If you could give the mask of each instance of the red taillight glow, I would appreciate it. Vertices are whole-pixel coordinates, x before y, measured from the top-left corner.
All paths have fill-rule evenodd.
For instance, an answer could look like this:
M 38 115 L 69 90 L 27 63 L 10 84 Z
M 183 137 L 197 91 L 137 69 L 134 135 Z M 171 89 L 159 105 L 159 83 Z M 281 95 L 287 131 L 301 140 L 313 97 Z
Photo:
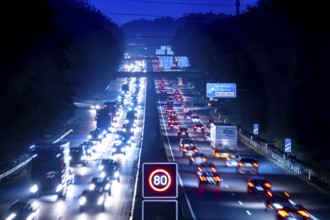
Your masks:
M 305 211 L 303 210 L 298 210 L 298 213 L 302 216 L 308 218 L 311 216 Z
M 255 187 L 255 185 L 253 183 L 249 182 L 248 181 L 248 186 L 251 187 Z
M 288 217 L 289 215 L 290 214 L 286 211 L 284 210 L 278 210 L 277 213 L 282 217 Z
M 243 164 L 244 163 L 240 162 L 239 161 L 238 166 L 243 166 Z
M 214 172 L 216 172 L 216 168 L 214 167 L 213 167 L 210 169 Z
M 199 169 L 197 170 L 201 172 L 202 171 L 201 167 L 196 168 Z
M 290 194 L 288 192 L 284 192 L 285 196 L 290 197 Z
M 202 181 L 206 181 L 206 178 L 204 176 L 200 176 L 200 180 Z
M 204 157 L 202 159 L 205 163 L 207 159 Z
M 267 188 L 271 188 L 271 184 L 267 183 L 266 183 L 263 185 Z
M 217 177 L 213 177 L 214 180 L 218 182 L 222 181 L 221 180 L 218 176 Z
M 258 163 L 253 163 L 253 166 L 258 167 L 259 166 Z

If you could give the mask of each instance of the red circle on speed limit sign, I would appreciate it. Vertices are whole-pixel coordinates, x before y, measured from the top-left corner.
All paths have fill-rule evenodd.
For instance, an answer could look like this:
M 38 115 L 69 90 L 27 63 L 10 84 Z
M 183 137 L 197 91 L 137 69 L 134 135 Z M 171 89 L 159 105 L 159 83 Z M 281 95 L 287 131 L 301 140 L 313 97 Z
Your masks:
M 172 181 L 171 178 L 170 174 L 165 170 L 163 169 L 156 169 L 156 170 L 152 172 L 149 176 L 149 183 L 150 187 L 156 191 L 162 192 L 163 191 L 167 190 L 170 186 Z
M 177 177 L 177 163 L 170 162 L 164 163 L 144 163 L 143 166 L 143 183 L 142 181 L 143 187 L 143 198 L 176 198 L 178 194 Z

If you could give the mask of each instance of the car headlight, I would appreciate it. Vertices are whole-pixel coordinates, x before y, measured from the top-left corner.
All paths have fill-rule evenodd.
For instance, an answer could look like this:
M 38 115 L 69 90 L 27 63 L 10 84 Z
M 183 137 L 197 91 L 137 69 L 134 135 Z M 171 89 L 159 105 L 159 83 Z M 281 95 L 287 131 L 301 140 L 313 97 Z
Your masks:
M 60 192 L 63 188 L 63 185 L 61 184 L 59 184 L 56 189 L 56 192 Z
M 105 172 L 101 172 L 100 177 L 103 178 L 107 175 L 106 174 Z
M 114 174 L 114 176 L 115 178 L 119 177 L 119 172 L 117 170 Z
M 101 139 L 102 137 L 101 133 L 99 136 L 98 134 L 98 138 Z
M 36 184 L 34 185 L 30 188 L 30 192 L 35 193 L 38 191 L 38 186 Z
M 12 220 L 16 218 L 16 213 L 12 213 L 4 220 Z
M 125 152 L 125 148 L 121 148 L 121 152 Z
M 103 164 L 102 166 L 101 164 L 98 168 L 99 171 L 102 171 L 104 168 Z
M 101 197 L 99 198 L 97 203 L 98 205 L 102 205 L 104 202 L 104 197 L 103 196 L 99 196 Z
M 86 204 L 87 200 L 85 196 L 81 196 L 79 199 L 79 204 L 80 206 L 84 206 Z
M 134 132 L 134 128 L 131 128 L 130 131 L 133 132 Z
M 86 158 L 86 156 L 84 154 L 81 158 L 81 160 L 85 160 Z
M 105 190 L 109 190 L 111 185 L 108 183 L 107 185 L 106 183 Z
M 116 140 L 117 139 L 120 137 L 117 133 L 115 136 Z
M 127 143 L 130 144 L 131 144 L 131 140 L 128 140 Z
M 88 139 L 92 139 L 92 135 L 88 135 Z
M 95 188 L 96 187 L 95 184 L 90 184 L 89 186 L 89 190 L 93 191 Z

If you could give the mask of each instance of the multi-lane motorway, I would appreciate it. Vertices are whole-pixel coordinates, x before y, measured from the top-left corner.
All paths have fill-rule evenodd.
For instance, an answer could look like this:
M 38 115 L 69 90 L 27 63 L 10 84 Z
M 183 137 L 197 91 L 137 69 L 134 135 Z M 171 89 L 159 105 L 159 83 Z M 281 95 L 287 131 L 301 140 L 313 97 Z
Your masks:
M 195 133 L 192 128 L 195 123 L 189 119 L 183 117 L 182 108 L 178 105 L 174 108 L 179 114 L 178 118 L 180 125 L 184 125 L 189 128 L 191 138 L 196 142 L 198 146 L 216 166 L 218 172 L 223 180 L 220 188 L 210 187 L 199 188 L 197 178 L 194 167 L 189 165 L 188 157 L 183 158 L 178 146 L 179 140 L 176 129 L 169 129 L 167 122 L 167 115 L 163 107 L 167 98 L 173 96 L 170 86 L 170 79 L 165 79 L 167 94 L 161 94 L 157 86 L 157 78 L 153 81 L 149 78 L 148 85 L 148 94 L 146 87 L 141 86 L 141 100 L 138 112 L 138 130 L 135 134 L 134 145 L 130 148 L 126 156 L 117 158 L 121 168 L 121 183 L 113 182 L 112 187 L 112 194 L 107 198 L 105 212 L 93 210 L 80 213 L 78 205 L 78 197 L 88 184 L 92 177 L 98 175 L 97 167 L 101 158 L 111 158 L 113 134 L 109 134 L 105 141 L 98 145 L 96 153 L 92 156 L 86 166 L 71 167 L 75 173 L 75 183 L 71 185 L 66 200 L 57 200 L 57 196 L 46 196 L 30 199 L 37 203 L 41 211 L 39 219 L 69 219 L 113 219 L 118 220 L 141 219 L 141 167 L 137 164 L 145 162 L 169 161 L 178 163 L 180 191 L 179 208 L 184 207 L 185 211 L 179 215 L 179 219 L 197 219 L 210 220 L 214 219 L 233 220 L 257 219 L 264 220 L 276 219 L 274 214 L 271 210 L 265 211 L 264 199 L 261 195 L 248 194 L 246 179 L 250 176 L 237 174 L 235 167 L 225 167 L 223 160 L 213 158 L 209 140 L 205 140 L 202 133 Z M 325 220 L 330 218 L 330 198 L 297 176 L 256 152 L 239 141 L 238 151 L 239 155 L 251 155 L 259 160 L 259 173 L 270 180 L 273 188 L 287 190 L 292 196 L 293 201 L 304 205 L 312 214 L 311 219 Z M 74 146 L 86 141 L 88 133 L 95 128 L 95 110 L 80 105 L 72 123 L 73 132 L 64 138 Z M 29 199 L 29 188 L 31 180 L 28 172 L 1 186 L 0 209 L 1 213 L 16 199 Z M 186 85 L 180 88 L 185 100 L 194 102 L 194 109 L 200 117 L 202 123 L 206 125 L 207 120 L 211 117 L 211 108 L 205 107 L 201 101 L 197 91 Z M 121 92 L 121 85 L 127 82 L 127 78 L 117 78 L 103 95 L 109 100 L 115 100 Z M 124 111 L 115 129 L 120 129 L 125 117 Z M 132 85 L 131 89 L 134 93 L 134 80 L 131 80 Z M 127 95 L 127 103 L 130 103 L 131 96 Z M 140 142 L 143 135 L 144 141 Z

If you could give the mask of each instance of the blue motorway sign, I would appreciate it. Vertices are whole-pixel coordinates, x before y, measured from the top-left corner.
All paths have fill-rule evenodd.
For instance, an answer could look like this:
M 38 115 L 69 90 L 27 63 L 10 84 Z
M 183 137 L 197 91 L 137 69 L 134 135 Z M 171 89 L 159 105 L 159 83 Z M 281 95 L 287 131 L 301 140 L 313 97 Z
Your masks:
M 234 83 L 207 83 L 206 94 L 207 92 L 206 96 L 209 98 L 236 98 L 236 84 Z
M 258 124 L 254 124 L 253 127 L 253 133 L 254 135 L 258 135 L 259 131 L 259 125 Z
M 161 67 L 167 68 L 171 68 L 173 64 L 173 57 L 171 56 L 159 56 L 160 64 Z
M 285 151 L 286 153 L 290 153 L 291 151 L 291 139 L 289 138 L 285 138 Z

